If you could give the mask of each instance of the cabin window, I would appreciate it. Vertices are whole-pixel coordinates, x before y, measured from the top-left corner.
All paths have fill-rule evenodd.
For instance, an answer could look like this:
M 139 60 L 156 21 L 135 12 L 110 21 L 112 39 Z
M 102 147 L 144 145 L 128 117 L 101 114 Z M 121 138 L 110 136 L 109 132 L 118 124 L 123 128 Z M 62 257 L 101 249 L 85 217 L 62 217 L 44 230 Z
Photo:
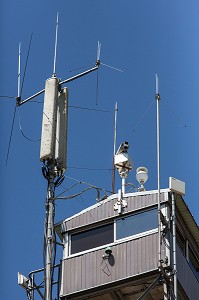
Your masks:
M 194 254 L 194 253 L 190 247 L 191 246 L 188 246 L 189 260 L 189 264 L 196 277 L 198 280 L 199 282 L 199 262 Z
M 75 253 L 98 247 L 104 245 L 114 242 L 114 225 L 115 224 L 111 223 L 106 225 L 95 228 L 81 232 L 75 234 L 71 234 L 71 254 L 75 254 Z
M 130 236 L 138 234 L 154 229 L 158 227 L 158 217 L 157 208 L 154 209 L 142 212 L 123 218 L 116 220 L 116 240 L 121 239 Z
M 177 243 L 181 250 L 184 255 L 186 255 L 186 241 L 182 234 L 181 233 L 177 227 L 176 229 L 176 239 Z

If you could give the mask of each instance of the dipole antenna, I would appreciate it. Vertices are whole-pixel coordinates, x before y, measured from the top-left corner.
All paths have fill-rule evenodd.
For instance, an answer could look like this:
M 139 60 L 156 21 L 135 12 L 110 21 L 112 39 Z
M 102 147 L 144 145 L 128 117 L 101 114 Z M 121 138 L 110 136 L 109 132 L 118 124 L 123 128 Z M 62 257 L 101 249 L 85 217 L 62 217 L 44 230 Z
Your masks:
M 160 100 L 159 87 L 159 83 L 158 76 L 156 73 L 156 93 L 155 97 L 157 102 L 157 176 L 158 194 L 158 263 L 160 268 L 161 260 L 161 217 L 160 198 L 160 121 L 159 104 Z
M 115 105 L 114 118 L 114 141 L 113 156 L 112 171 L 112 191 L 114 194 L 115 184 L 115 167 L 114 160 L 116 152 L 116 146 L 117 130 L 117 116 L 118 108 L 117 101 Z
M 58 34 L 58 30 L 59 16 L 59 12 L 57 12 L 56 27 L 55 43 L 54 54 L 54 62 L 53 73 L 53 77 L 56 77 L 56 64 L 57 48 Z

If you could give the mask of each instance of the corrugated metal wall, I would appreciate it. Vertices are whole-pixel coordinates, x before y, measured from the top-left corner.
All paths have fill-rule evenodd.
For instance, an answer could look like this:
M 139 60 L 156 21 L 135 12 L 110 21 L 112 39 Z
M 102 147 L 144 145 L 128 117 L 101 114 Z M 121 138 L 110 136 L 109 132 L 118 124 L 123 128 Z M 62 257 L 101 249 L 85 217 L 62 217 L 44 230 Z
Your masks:
M 199 299 L 199 283 L 191 269 L 186 259 L 183 255 L 178 245 L 176 245 L 177 255 L 177 277 L 184 290 L 189 298 L 189 300 L 194 300 Z
M 92 288 L 110 283 L 155 270 L 157 270 L 158 265 L 157 262 L 158 254 L 157 245 L 158 235 L 157 233 L 135 239 L 135 240 L 128 241 L 112 246 L 112 254 L 109 259 L 104 259 L 102 258 L 105 253 L 103 248 L 101 249 L 73 257 L 70 257 L 62 261 L 62 273 L 61 296 L 64 296 L 73 293 L 86 290 Z
M 117 199 L 116 197 L 115 199 L 111 199 L 110 201 L 100 203 L 99 205 L 91 208 L 91 209 L 84 212 L 68 220 L 64 221 L 63 226 L 63 230 L 66 231 L 79 227 L 84 226 L 101 221 L 106 220 L 111 217 L 118 216 L 118 212 L 114 210 L 114 204 L 116 203 Z M 140 209 L 157 204 L 157 193 L 154 193 L 150 194 L 146 194 L 127 197 L 124 199 L 126 200 L 128 204 L 127 208 L 125 208 L 123 213 L 127 213 L 136 210 Z M 161 193 L 160 201 L 163 202 L 167 198 L 166 194 L 168 195 L 168 191 L 167 193 Z

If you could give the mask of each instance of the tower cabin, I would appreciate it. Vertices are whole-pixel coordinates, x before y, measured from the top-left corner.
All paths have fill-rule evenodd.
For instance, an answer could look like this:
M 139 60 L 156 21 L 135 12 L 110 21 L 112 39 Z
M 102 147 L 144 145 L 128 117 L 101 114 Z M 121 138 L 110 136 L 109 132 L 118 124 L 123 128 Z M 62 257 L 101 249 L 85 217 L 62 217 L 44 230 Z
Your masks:
M 193 300 L 199 299 L 199 232 L 198 227 L 183 198 L 182 193 L 171 187 L 160 190 L 160 208 L 161 214 L 160 239 L 158 232 L 158 191 L 146 191 L 123 194 L 121 203 L 120 193 L 112 195 L 106 199 L 78 213 L 56 225 L 56 231 L 64 245 L 63 258 L 61 262 L 60 287 L 60 300 L 77 299 L 104 300 L 115 300 L 119 299 L 130 300 L 160 300 L 164 299 Z M 122 203 L 125 204 L 120 211 L 118 206 Z M 175 279 L 177 283 L 175 291 Z M 159 262 L 159 252 L 161 257 Z

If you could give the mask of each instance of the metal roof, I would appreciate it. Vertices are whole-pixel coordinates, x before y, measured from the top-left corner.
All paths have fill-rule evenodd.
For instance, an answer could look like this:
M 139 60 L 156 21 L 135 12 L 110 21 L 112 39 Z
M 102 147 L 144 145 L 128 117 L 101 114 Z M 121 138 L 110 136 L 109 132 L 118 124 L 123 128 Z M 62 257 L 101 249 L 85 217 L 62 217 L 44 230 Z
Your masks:
M 104 210 L 106 205 L 110 206 L 110 204 L 114 199 L 117 200 L 118 194 L 113 194 L 104 200 L 93 205 L 66 219 L 59 222 L 55 224 L 55 230 L 62 241 L 63 224 L 69 224 L 71 229 L 72 224 L 77 224 L 78 219 L 79 226 L 88 225 L 82 220 L 87 219 L 86 221 L 89 225 L 89 222 L 94 223 L 99 222 L 99 216 L 91 220 L 88 220 L 88 217 L 83 217 L 97 210 L 95 216 L 99 214 L 99 210 L 103 210 L 103 218 L 113 217 L 117 215 L 117 212 L 114 213 L 114 215 L 110 215 L 110 210 L 105 214 Z M 176 205 L 186 224 L 188 228 L 195 240 L 199 247 L 199 228 L 187 205 L 183 199 L 181 195 L 176 194 L 177 196 L 176 201 Z M 131 200 L 129 204 L 129 208 L 125 211 L 127 212 L 142 208 L 140 203 L 140 207 L 138 207 L 141 200 L 148 196 L 152 197 L 155 194 L 157 194 L 157 190 L 153 190 L 151 191 L 147 191 L 131 193 L 128 193 L 123 196 L 123 198 L 130 198 L 135 200 L 137 207 L 133 206 L 132 202 Z M 161 189 L 161 194 L 166 194 L 172 191 L 169 189 Z M 152 205 L 155 200 L 155 196 L 153 200 L 148 201 L 148 206 Z M 160 201 L 165 201 L 165 195 L 163 199 Z M 143 205 L 146 207 L 146 204 Z M 77 225 L 74 226 L 78 227 Z

